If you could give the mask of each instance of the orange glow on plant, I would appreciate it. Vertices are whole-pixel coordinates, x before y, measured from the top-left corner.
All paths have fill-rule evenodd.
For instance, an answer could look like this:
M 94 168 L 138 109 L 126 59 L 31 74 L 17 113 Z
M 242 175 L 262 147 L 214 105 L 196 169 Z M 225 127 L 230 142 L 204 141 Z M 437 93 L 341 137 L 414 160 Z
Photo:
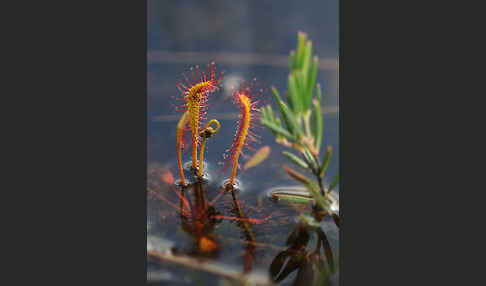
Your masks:
M 206 236 L 202 236 L 200 240 L 199 241 L 199 245 L 200 249 L 204 252 L 210 252 L 214 251 L 217 247 L 217 244 Z
M 229 185 L 233 186 L 235 176 L 239 163 L 238 165 L 239 156 L 245 157 L 243 150 L 244 146 L 251 150 L 249 143 L 254 142 L 258 142 L 256 134 L 252 130 L 258 123 L 260 116 L 260 112 L 257 106 L 260 101 L 256 99 L 261 95 L 261 90 L 252 94 L 252 89 L 254 85 L 255 81 L 253 81 L 248 87 L 244 82 L 241 84 L 239 89 L 233 92 L 233 102 L 238 105 L 240 109 L 240 113 L 237 130 L 231 147 L 225 153 L 223 163 L 225 165 L 224 170 L 232 166 L 232 172 Z
M 174 184 L 174 177 L 171 171 L 169 170 L 163 171 L 160 175 L 161 180 L 167 184 L 171 185 Z
M 206 114 L 208 99 L 208 95 L 218 89 L 220 83 L 223 78 L 223 74 L 215 74 L 215 65 L 212 61 L 208 66 L 208 72 L 201 72 L 197 66 L 195 70 L 191 68 L 192 81 L 184 74 L 184 81 L 177 84 L 178 89 L 180 90 L 183 96 L 182 99 L 185 103 L 181 106 L 183 111 L 188 111 L 189 121 L 192 136 L 192 164 L 195 171 L 197 168 L 197 147 L 199 143 L 199 132 L 201 131 L 201 127 L 206 119 Z
M 270 155 L 271 149 L 269 146 L 265 146 L 256 151 L 256 152 L 245 164 L 243 167 L 243 171 L 256 166 L 260 164 Z

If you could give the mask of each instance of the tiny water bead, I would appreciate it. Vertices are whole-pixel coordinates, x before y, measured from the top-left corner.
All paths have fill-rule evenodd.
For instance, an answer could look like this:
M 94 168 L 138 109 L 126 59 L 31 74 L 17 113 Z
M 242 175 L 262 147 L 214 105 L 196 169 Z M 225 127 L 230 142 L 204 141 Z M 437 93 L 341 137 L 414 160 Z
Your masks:
M 211 168 L 210 170 L 211 165 L 205 161 L 203 161 L 203 169 L 202 178 L 199 178 L 197 174 L 198 170 L 199 169 L 194 169 L 192 165 L 192 161 L 187 162 L 183 164 L 183 169 L 185 177 L 185 180 L 187 185 L 193 184 L 197 182 L 201 179 L 203 183 L 211 182 L 212 178 L 211 173 Z M 180 184 L 181 183 L 181 179 L 176 181 Z M 199 161 L 197 161 L 197 165 L 199 165 Z
M 330 208 L 334 213 L 339 214 L 339 193 L 335 191 L 332 191 L 329 195 L 329 199 L 330 199 L 332 203 Z
M 233 181 L 233 184 L 231 189 L 230 181 L 231 183 L 231 179 L 226 179 L 221 182 L 220 186 L 223 188 L 228 190 L 229 191 L 232 189 L 232 191 L 244 192 L 245 190 L 240 180 L 239 180 L 235 178 Z

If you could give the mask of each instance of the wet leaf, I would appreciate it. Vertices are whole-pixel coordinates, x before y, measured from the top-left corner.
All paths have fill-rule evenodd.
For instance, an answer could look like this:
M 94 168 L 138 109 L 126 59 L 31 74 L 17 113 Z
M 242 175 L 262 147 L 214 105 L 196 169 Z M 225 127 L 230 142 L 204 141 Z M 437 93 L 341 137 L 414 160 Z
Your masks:
M 335 269 L 335 265 L 331 248 L 330 244 L 325 234 L 321 229 L 317 229 L 316 231 L 317 231 L 319 238 L 321 241 L 323 245 L 324 251 L 328 264 L 329 264 L 331 273 L 334 273 Z
M 285 191 L 279 192 L 278 191 L 271 194 L 274 199 L 286 201 L 293 203 L 304 203 L 306 204 L 314 200 L 311 195 L 307 191 L 303 192 L 303 191 L 292 193 L 291 191 L 290 193 Z
M 317 275 L 316 280 L 314 286 L 319 286 L 328 285 L 329 281 L 328 281 L 330 273 L 329 272 L 325 266 L 324 263 L 322 256 L 318 255 L 317 255 L 312 258 L 312 262 L 315 268 Z
M 270 266 L 269 273 L 270 271 L 270 277 L 274 280 L 276 279 L 282 268 L 285 261 L 290 254 L 291 253 L 287 250 L 280 252 L 273 260 Z
M 290 168 L 286 165 L 283 166 L 284 171 L 297 181 L 299 181 L 305 185 L 319 205 L 326 210 L 326 211 L 330 209 L 330 203 L 327 201 L 325 199 L 321 192 L 321 191 L 318 185 L 305 176 L 294 170 Z
M 269 146 L 265 146 L 261 148 L 260 148 L 246 163 L 243 168 L 243 170 L 247 170 L 248 169 L 256 166 L 263 162 L 269 155 L 271 151 L 271 149 Z
M 320 253 L 320 248 L 317 252 L 310 256 L 311 262 L 319 273 L 325 270 L 325 267 L 324 260 L 321 254 Z
M 305 247 L 309 241 L 310 237 L 307 226 L 301 223 L 299 223 L 289 236 L 287 240 L 286 245 L 291 246 L 291 248 L 296 249 L 300 249 L 301 247 Z
M 297 275 L 292 285 L 298 286 L 301 285 L 312 285 L 314 280 L 314 271 L 312 265 L 308 259 L 304 259 L 300 267 L 299 268 Z
M 299 251 L 299 252 L 291 256 L 289 260 L 280 274 L 276 277 L 275 282 L 279 282 L 283 280 L 291 273 L 297 269 L 301 266 L 305 258 L 305 251 Z

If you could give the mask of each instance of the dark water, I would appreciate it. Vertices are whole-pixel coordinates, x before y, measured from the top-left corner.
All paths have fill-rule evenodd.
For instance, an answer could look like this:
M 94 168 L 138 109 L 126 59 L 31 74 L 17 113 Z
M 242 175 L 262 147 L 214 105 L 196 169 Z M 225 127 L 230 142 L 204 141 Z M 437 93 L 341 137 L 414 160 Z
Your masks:
M 297 1 L 148 1 L 148 166 L 148 187 L 155 193 L 163 195 L 163 200 L 149 192 L 147 222 L 149 248 L 163 252 L 168 249 L 204 262 L 210 270 L 193 267 L 193 261 L 182 263 L 149 257 L 148 280 L 153 283 L 163 285 L 235 285 L 235 280 L 229 280 L 222 274 L 249 273 L 252 279 L 266 281 L 272 272 L 271 265 L 278 266 L 278 258 L 305 256 L 309 258 L 319 242 L 320 233 L 300 230 L 297 218 L 303 207 L 270 201 L 265 194 L 268 189 L 280 186 L 298 185 L 282 171 L 282 165 L 291 163 L 280 153 L 288 149 L 276 143 L 270 132 L 262 128 L 258 133 L 262 141 L 255 147 L 270 146 L 271 154 L 264 162 L 237 175 L 243 189 L 235 194 L 221 192 L 221 182 L 231 174 L 218 171 L 223 152 L 230 147 L 236 127 L 238 108 L 232 104 L 228 96 L 231 85 L 242 79 L 249 80 L 256 77 L 258 83 L 264 90 L 263 99 L 275 107 L 270 89 L 273 84 L 282 93 L 286 90 L 289 50 L 295 49 L 298 30 L 306 31 L 313 42 L 314 53 L 320 57 L 322 65 L 317 78 L 323 87 L 324 133 L 323 145 L 333 146 L 333 156 L 326 179 L 330 180 L 338 171 L 339 140 L 338 136 L 337 61 L 338 48 L 337 1 L 317 1 L 307 8 Z M 187 218 L 180 213 L 181 200 L 174 190 L 174 186 L 163 182 L 161 176 L 169 171 L 178 179 L 175 132 L 180 113 L 175 111 L 173 96 L 177 95 L 176 82 L 193 65 L 204 65 L 215 59 L 217 71 L 225 71 L 225 79 L 222 90 L 210 95 L 208 119 L 219 119 L 222 128 L 215 136 L 209 139 L 205 156 L 212 180 L 186 189 L 183 195 L 190 205 L 192 215 Z M 330 219 L 325 219 L 320 226 L 338 265 L 339 236 L 337 228 Z M 306 263 L 301 264 L 277 285 L 289 285 L 306 277 Z M 231 217 L 247 217 L 267 220 L 254 223 L 218 218 L 222 216 Z M 322 245 L 322 252 L 327 270 L 330 266 Z M 191 160 L 190 153 L 182 155 L 184 163 Z M 337 274 L 331 280 L 336 286 Z M 300 247 L 306 251 L 294 251 Z M 214 204 L 207 206 L 216 197 Z

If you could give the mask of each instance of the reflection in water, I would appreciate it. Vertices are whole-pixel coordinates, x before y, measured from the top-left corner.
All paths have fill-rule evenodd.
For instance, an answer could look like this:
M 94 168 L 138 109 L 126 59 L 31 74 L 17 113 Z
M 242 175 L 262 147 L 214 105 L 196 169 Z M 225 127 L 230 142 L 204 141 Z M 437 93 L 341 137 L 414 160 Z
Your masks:
M 192 248 L 186 253 L 197 256 L 208 256 L 213 257 L 217 256 L 219 248 L 219 244 L 213 232 L 218 221 L 211 217 L 218 215 L 218 214 L 213 206 L 207 202 L 206 194 L 202 186 L 204 185 L 200 180 L 191 186 L 194 194 L 194 200 L 192 205 L 192 209 L 190 212 L 184 211 L 184 207 L 190 204 L 185 198 L 184 195 L 185 188 L 181 188 L 180 206 L 181 226 L 184 232 L 192 237 Z
M 319 228 L 312 228 L 303 222 L 299 222 L 293 231 L 289 236 L 286 243 L 288 248 L 277 255 L 271 263 L 269 271 L 272 280 L 278 283 L 286 279 L 292 273 L 297 270 L 297 274 L 292 285 L 327 285 L 329 282 L 329 275 L 335 272 L 335 265 L 330 245 L 324 232 Z M 307 248 L 312 233 L 315 233 L 317 242 L 315 247 L 311 252 Z M 325 259 L 321 252 L 321 248 L 323 248 Z M 327 260 L 328 268 L 324 265 Z
M 336 272 L 335 262 L 329 241 L 322 229 L 317 226 L 311 226 L 304 220 L 295 223 L 293 216 L 304 209 L 310 210 L 310 204 L 297 204 L 281 211 L 277 208 L 267 211 L 263 201 L 259 199 L 257 205 L 253 206 L 242 193 L 224 188 L 220 185 L 192 178 L 194 183 L 186 187 L 178 186 L 169 170 L 159 169 L 156 181 L 165 183 L 165 185 L 151 184 L 148 191 L 164 205 L 167 210 L 164 215 L 171 213 L 180 220 L 164 219 L 163 229 L 175 227 L 183 230 L 183 236 L 187 237 L 188 246 L 181 243 L 180 237 L 168 235 L 167 238 L 176 239 L 169 248 L 155 247 L 160 243 L 151 237 L 150 242 L 153 247 L 148 248 L 148 254 L 154 263 L 163 263 L 167 262 L 209 273 L 235 281 L 245 281 L 253 279 L 261 281 L 255 285 L 269 285 L 270 279 L 274 284 L 297 285 L 327 285 L 332 274 Z M 226 256 L 235 250 L 241 250 L 242 255 L 236 255 L 239 267 L 233 267 Z M 285 246 L 278 243 L 282 231 L 289 232 Z M 232 222 L 237 228 L 229 227 L 217 228 L 224 221 Z M 314 219 L 319 221 L 323 218 L 323 214 L 313 211 Z M 266 268 L 265 275 L 260 275 L 262 267 Z M 251 217 L 250 211 L 254 216 L 257 212 L 261 218 Z M 233 237 L 240 232 L 240 240 Z M 230 244 L 237 245 L 235 249 Z
M 203 187 L 203 181 L 198 181 L 191 186 L 194 193 L 194 204 L 190 213 L 184 209 L 189 203 L 184 196 L 184 188 L 181 188 L 180 205 L 181 226 L 185 233 L 189 234 L 192 238 L 192 248 L 184 253 L 191 255 L 209 257 L 216 257 L 219 252 L 219 243 L 213 232 L 216 225 L 220 223 L 224 219 L 235 221 L 237 226 L 241 229 L 245 243 L 243 259 L 243 275 L 252 271 L 256 248 L 256 238 L 251 223 L 252 219 L 248 217 L 244 214 L 234 191 L 222 189 L 218 195 L 210 202 L 207 201 L 206 192 Z M 224 216 L 214 208 L 213 204 L 222 196 L 230 193 L 232 197 L 233 207 L 229 212 L 235 216 Z
M 252 226 L 248 220 L 248 218 L 244 215 L 236 198 L 235 192 L 231 192 L 233 200 L 234 205 L 234 209 L 232 211 L 240 220 L 237 221 L 237 225 L 242 229 L 244 237 L 246 241 L 245 251 L 244 258 L 244 263 L 243 261 L 244 268 L 243 273 L 247 273 L 251 271 L 254 259 L 254 256 L 256 248 L 255 244 L 256 240 L 252 227 Z

